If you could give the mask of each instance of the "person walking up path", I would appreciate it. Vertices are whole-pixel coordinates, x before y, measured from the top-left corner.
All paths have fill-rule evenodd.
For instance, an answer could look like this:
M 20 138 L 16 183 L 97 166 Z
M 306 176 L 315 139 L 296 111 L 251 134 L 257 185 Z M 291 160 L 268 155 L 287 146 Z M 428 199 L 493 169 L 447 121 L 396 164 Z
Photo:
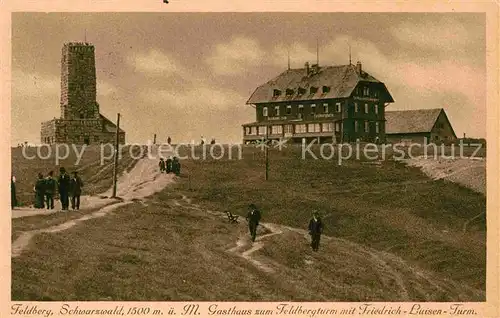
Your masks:
M 53 171 L 49 171 L 47 178 L 45 180 L 46 189 L 45 192 L 45 198 L 47 209 L 54 209 L 54 195 L 56 191 L 56 188 L 57 182 L 53 177 Z
M 58 189 L 60 197 L 61 204 L 62 206 L 62 210 L 68 210 L 69 206 L 69 196 L 70 178 L 66 171 L 64 167 L 60 167 L 60 175 L 58 179 Z
M 249 205 L 249 211 L 247 215 L 246 219 L 248 222 L 250 235 L 253 243 L 255 241 L 257 229 L 258 226 L 261 218 L 261 214 L 260 212 L 255 205 L 253 203 Z
M 71 202 L 72 208 L 74 210 L 79 210 L 80 204 L 80 198 L 83 185 L 83 183 L 81 179 L 78 175 L 77 171 L 73 171 L 73 176 L 70 181 Z
M 313 216 L 310 221 L 308 226 L 309 234 L 311 237 L 311 246 L 313 251 L 318 251 L 319 247 L 320 239 L 322 233 L 323 227 L 322 221 L 317 211 L 313 211 Z

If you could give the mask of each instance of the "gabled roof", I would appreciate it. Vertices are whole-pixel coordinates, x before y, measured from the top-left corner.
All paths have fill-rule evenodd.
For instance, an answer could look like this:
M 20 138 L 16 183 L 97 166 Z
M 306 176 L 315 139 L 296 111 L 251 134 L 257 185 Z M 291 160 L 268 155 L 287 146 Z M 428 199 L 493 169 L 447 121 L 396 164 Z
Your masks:
M 366 72 L 358 73 L 355 65 L 328 66 L 319 67 L 318 71 L 306 76 L 306 68 L 290 69 L 285 71 L 276 77 L 256 89 L 247 102 L 247 104 L 252 104 L 296 100 L 308 100 L 323 99 L 342 98 L 349 97 L 353 91 L 360 82 L 365 82 L 378 83 L 383 91 L 387 102 L 392 102 L 394 101 L 384 84 Z M 281 96 L 272 96 L 275 89 L 281 90 Z M 299 87 L 307 90 L 303 95 L 298 95 L 298 89 Z M 309 87 L 314 87 L 318 88 L 316 93 L 310 94 Z M 286 89 L 294 89 L 293 95 L 287 96 Z M 323 85 L 329 87 L 329 91 L 324 94 L 322 89 Z M 314 66 L 309 68 L 313 70 Z
M 101 114 L 99 114 L 101 119 L 103 120 L 103 130 L 107 132 L 111 132 L 116 133 L 116 124 L 115 124 L 111 121 Z M 120 128 L 119 129 L 120 132 L 124 132 L 124 130 Z
M 443 109 L 441 107 L 436 109 L 423 109 L 415 110 L 393 111 L 385 111 L 386 127 L 386 134 L 393 134 L 416 133 L 430 132 Z

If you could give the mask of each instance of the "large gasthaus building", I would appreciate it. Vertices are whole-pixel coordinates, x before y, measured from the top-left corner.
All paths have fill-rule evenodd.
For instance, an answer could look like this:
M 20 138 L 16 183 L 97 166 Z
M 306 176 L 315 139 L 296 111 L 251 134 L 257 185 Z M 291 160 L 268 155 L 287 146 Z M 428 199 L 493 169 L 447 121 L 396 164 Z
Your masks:
M 246 104 L 254 105 L 256 113 L 256 121 L 243 125 L 243 143 L 251 143 L 266 137 L 266 129 L 268 139 L 274 140 L 285 138 L 295 142 L 311 142 L 313 138 L 321 143 L 328 142 L 351 142 L 355 141 L 378 142 L 385 142 L 385 108 L 394 101 L 385 84 L 372 76 L 362 68 L 362 64 L 358 61 L 356 65 L 322 66 L 306 63 L 304 68 L 296 69 L 288 69 L 266 83 L 256 88 Z

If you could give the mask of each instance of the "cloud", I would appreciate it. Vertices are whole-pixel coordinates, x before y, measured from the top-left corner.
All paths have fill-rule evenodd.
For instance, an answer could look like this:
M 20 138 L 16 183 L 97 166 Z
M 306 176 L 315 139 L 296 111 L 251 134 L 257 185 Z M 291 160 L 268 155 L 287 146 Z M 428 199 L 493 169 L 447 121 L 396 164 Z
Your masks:
M 451 51 L 466 47 L 470 41 L 474 36 L 464 25 L 450 17 L 443 17 L 440 19 L 422 22 L 417 22 L 413 23 L 409 22 L 404 22 L 391 28 L 391 34 L 399 41 L 417 46 L 426 49 Z
M 156 76 L 166 77 L 177 76 L 185 76 L 186 71 L 175 59 L 168 55 L 158 50 L 153 49 L 146 53 L 141 53 L 129 56 L 128 56 L 126 60 L 129 65 L 133 67 L 136 72 L 142 73 L 147 75 Z
M 241 37 L 234 37 L 229 43 L 217 44 L 209 57 L 207 57 L 206 62 L 217 75 L 242 75 L 256 67 L 262 63 L 265 55 L 265 53 L 261 48 L 259 42 L 253 39 Z
M 215 111 L 239 106 L 246 102 L 245 97 L 238 93 L 232 90 L 205 86 L 180 91 L 170 90 L 154 90 L 147 89 L 141 92 L 141 97 L 147 102 L 155 104 L 163 104 L 181 111 L 188 112 L 195 112 L 199 113 Z
M 105 81 L 99 80 L 97 83 L 97 88 L 96 86 L 98 96 L 108 96 L 114 94 L 116 94 L 118 90 L 116 86 L 112 84 Z
M 60 81 L 59 77 L 55 76 L 34 73 L 30 73 L 19 70 L 13 70 L 12 75 L 12 85 L 13 95 L 18 96 L 22 96 L 26 97 L 31 96 L 52 95 L 60 93 Z

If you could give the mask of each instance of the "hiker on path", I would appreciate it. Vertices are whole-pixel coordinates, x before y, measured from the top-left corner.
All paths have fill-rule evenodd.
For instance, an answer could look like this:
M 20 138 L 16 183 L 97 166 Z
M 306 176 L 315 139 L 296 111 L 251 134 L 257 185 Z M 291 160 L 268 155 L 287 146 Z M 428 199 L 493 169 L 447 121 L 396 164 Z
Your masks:
M 309 229 L 309 234 L 311 237 L 311 246 L 313 251 L 318 251 L 320 239 L 321 233 L 322 235 L 323 226 L 322 221 L 317 211 L 313 211 L 313 216 L 310 221 L 309 224 L 308 231 Z
M 212 138 L 210 144 L 212 145 L 216 143 L 216 142 L 215 138 Z
M 53 171 L 49 171 L 47 178 L 45 180 L 45 198 L 47 209 L 54 209 L 54 195 L 56 191 L 56 188 L 57 182 L 53 177 Z
M 178 177 L 180 174 L 181 165 L 177 157 L 174 157 L 172 163 L 172 170 Z
M 172 172 L 172 159 L 170 156 L 166 161 L 166 171 L 167 175 L 168 173 Z
M 16 180 L 15 176 L 11 176 L 11 208 L 14 209 L 17 205 L 16 187 L 15 182 L 16 184 Z
M 171 142 L 171 138 L 169 135 L 167 139 L 167 144 L 169 144 L 170 146 Z
M 39 209 L 43 209 L 44 207 L 45 184 L 44 178 L 42 174 L 40 173 L 39 172 L 38 177 L 34 187 L 35 197 L 35 208 Z
M 60 197 L 61 204 L 62 206 L 62 210 L 68 210 L 69 206 L 69 196 L 70 178 L 66 171 L 64 167 L 60 167 L 60 175 L 58 179 L 58 189 Z
M 261 213 L 253 203 L 249 205 L 249 211 L 247 215 L 246 219 L 248 222 L 250 234 L 253 242 L 255 241 L 257 228 L 260 220 L 261 218 Z
M 160 171 L 162 174 L 165 170 L 166 166 L 165 167 L 165 162 L 163 158 L 160 158 L 159 167 L 160 167 Z
M 70 185 L 71 201 L 72 209 L 75 210 L 75 209 L 79 210 L 80 204 L 80 197 L 83 185 L 83 183 L 81 179 L 78 175 L 77 171 L 73 171 L 73 176 L 70 181 Z

